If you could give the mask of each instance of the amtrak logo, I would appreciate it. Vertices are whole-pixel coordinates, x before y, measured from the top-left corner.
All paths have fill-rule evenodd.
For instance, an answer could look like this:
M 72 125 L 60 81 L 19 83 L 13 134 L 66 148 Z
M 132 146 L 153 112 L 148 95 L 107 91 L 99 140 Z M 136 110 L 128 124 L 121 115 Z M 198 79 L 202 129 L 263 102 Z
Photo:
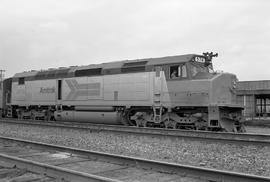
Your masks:
M 51 87 L 46 88 L 42 87 L 40 89 L 40 93 L 43 94 L 50 94 L 55 93 L 55 88 L 53 87 L 49 88 Z
M 77 84 L 79 83 L 75 80 L 65 80 L 67 84 L 70 89 L 70 91 L 66 98 L 66 100 L 76 100 L 78 97 L 83 96 L 100 96 L 101 84 L 99 83 L 89 83 Z

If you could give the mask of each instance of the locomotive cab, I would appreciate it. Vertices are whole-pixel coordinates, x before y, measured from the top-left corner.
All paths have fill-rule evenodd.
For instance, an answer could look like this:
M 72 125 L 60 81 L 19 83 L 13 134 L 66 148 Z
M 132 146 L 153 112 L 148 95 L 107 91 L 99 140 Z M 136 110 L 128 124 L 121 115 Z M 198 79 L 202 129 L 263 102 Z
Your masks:
M 167 68 L 168 70 L 168 73 L 166 75 L 167 80 L 186 80 L 205 79 L 209 79 L 213 78 L 216 73 L 214 71 L 212 66 L 212 62 L 208 64 L 205 64 L 205 58 L 203 57 L 198 56 L 194 56 L 191 60 L 177 64 L 176 62 L 176 64 L 168 65 L 168 69 L 166 65 L 163 66 L 165 73 Z

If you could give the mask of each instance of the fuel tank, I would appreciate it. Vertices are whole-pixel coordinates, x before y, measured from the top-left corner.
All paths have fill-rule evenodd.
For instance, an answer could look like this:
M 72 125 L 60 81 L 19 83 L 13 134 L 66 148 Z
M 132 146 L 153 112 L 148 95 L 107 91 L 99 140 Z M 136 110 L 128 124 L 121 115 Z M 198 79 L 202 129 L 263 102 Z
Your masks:
M 95 111 L 97 112 L 91 111 L 75 111 L 71 110 L 73 111 L 56 111 L 54 112 L 54 116 L 57 121 L 70 121 L 85 122 L 101 124 L 107 124 L 118 125 L 122 124 L 121 121 L 121 114 L 118 112 L 107 112 Z

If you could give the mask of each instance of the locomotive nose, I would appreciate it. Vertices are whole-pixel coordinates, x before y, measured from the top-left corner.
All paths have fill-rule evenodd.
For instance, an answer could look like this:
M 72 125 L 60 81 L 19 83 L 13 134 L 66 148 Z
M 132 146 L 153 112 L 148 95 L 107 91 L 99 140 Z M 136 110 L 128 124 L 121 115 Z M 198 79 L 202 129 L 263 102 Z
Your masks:
M 235 105 L 237 104 L 236 99 L 236 95 L 237 79 L 235 75 L 234 74 L 226 73 L 220 73 L 212 79 L 212 91 L 211 89 L 212 95 L 212 103 L 224 105 L 228 106 L 231 105 Z

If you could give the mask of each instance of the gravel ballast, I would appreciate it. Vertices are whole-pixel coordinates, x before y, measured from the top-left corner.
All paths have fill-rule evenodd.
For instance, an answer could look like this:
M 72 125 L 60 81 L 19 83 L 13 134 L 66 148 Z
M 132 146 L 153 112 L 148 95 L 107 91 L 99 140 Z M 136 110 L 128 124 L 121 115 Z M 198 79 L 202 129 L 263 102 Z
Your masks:
M 0 135 L 10 137 L 15 137 L 30 140 L 49 143 L 56 144 L 85 149 L 110 153 L 140 157 L 154 160 L 158 160 L 196 166 L 207 167 L 216 169 L 232 171 L 265 176 L 270 176 L 270 146 L 239 145 L 233 144 L 216 143 L 208 141 L 199 141 L 184 139 L 178 139 L 172 140 L 167 138 L 161 139 L 157 137 L 143 136 L 105 131 L 97 132 L 99 131 L 81 130 L 54 127 L 42 127 L 30 125 L 21 125 L 4 123 L 0 123 Z

